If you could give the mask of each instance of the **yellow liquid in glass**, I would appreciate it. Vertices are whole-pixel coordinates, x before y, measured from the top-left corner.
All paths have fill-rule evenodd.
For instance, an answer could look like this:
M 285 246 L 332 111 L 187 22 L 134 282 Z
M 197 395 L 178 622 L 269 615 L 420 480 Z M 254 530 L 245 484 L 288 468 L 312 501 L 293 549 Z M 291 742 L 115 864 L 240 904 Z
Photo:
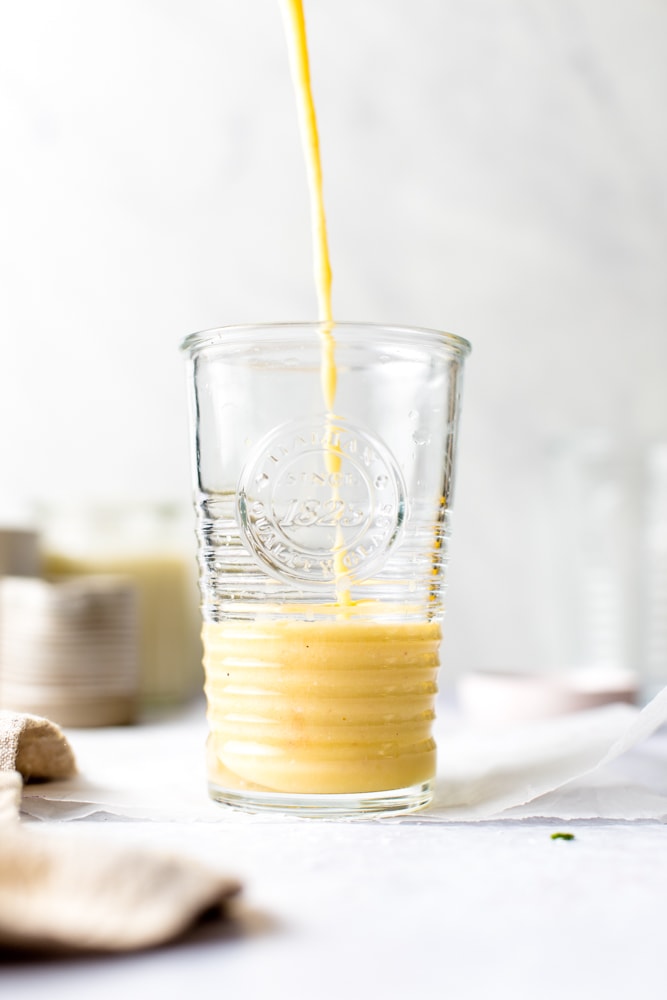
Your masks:
M 430 780 L 435 771 L 435 746 L 432 736 L 440 628 L 438 624 L 385 624 L 345 620 L 329 622 L 230 622 L 204 625 L 206 687 L 209 709 L 208 769 L 211 782 L 220 788 L 301 793 L 360 793 L 405 788 Z

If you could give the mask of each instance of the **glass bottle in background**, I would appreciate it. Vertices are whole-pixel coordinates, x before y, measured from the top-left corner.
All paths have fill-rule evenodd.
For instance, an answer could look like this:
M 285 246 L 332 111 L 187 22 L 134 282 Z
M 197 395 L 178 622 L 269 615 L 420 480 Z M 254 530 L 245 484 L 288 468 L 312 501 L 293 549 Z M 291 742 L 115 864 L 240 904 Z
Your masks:
M 589 430 L 561 441 L 551 455 L 549 510 L 551 562 L 553 566 L 553 667 L 588 671 L 592 681 L 607 682 L 623 674 L 638 677 L 641 666 L 639 619 L 641 504 L 641 463 L 638 450 L 603 430 Z
M 117 574 L 132 579 L 138 595 L 139 626 L 139 684 L 141 704 L 146 707 L 167 707 L 184 703 L 201 690 L 202 675 L 195 557 L 191 522 L 187 511 L 175 505 L 125 504 L 51 508 L 41 511 L 44 573 L 53 579 L 92 574 Z
M 667 441 L 651 445 L 646 452 L 642 556 L 643 560 L 642 589 L 642 694 L 644 700 L 648 700 L 667 684 Z

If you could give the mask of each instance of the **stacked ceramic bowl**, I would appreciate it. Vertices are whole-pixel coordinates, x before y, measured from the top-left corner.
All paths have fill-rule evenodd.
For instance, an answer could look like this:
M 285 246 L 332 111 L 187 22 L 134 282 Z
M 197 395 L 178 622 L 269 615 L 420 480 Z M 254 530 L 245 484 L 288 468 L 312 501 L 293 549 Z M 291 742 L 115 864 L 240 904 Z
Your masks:
M 29 576 L 7 576 L 0 580 L 0 707 L 42 715 L 64 726 L 93 726 L 123 724 L 134 720 L 137 703 L 138 675 L 137 662 L 138 632 L 136 591 L 131 581 L 119 576 L 87 576 L 55 582 Z
M 41 557 L 39 543 L 39 538 L 36 532 L 28 529 L 13 527 L 0 527 L 0 577 L 8 575 L 25 576 L 38 576 L 41 571 Z

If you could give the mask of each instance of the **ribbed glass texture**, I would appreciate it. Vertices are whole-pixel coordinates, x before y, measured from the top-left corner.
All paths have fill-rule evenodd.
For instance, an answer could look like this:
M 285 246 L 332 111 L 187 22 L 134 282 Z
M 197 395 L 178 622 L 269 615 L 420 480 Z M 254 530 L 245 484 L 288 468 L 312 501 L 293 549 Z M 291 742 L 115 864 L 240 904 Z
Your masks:
M 185 341 L 190 369 L 195 497 L 203 620 L 204 660 L 209 715 L 208 766 L 211 795 L 220 801 L 252 809 L 284 809 L 312 815 L 399 812 L 424 806 L 431 798 L 437 751 L 432 737 L 463 362 L 470 346 L 459 338 L 435 331 L 338 323 L 330 331 L 312 323 L 210 330 Z M 336 389 L 332 410 L 324 404 L 335 373 Z M 334 370 L 322 365 L 332 336 Z

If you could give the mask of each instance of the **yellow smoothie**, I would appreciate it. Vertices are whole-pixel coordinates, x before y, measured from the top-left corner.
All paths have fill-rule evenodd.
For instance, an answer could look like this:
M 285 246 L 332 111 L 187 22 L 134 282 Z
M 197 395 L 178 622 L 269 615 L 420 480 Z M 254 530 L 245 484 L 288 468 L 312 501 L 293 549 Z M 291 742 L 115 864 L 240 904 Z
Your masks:
M 355 793 L 407 788 L 429 780 L 435 773 L 435 745 L 431 734 L 441 633 L 438 623 L 392 624 L 338 620 L 330 622 L 227 622 L 204 625 L 206 687 L 209 709 L 208 771 L 210 783 L 221 788 L 289 793 Z

